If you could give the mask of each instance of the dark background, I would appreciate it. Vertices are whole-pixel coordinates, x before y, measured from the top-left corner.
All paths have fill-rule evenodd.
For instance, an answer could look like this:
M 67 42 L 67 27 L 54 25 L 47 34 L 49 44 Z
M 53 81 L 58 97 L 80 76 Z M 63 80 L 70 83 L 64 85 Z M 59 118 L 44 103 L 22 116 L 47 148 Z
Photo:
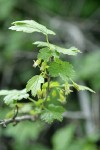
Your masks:
M 64 56 L 64 60 L 69 60 L 73 65 L 76 71 L 75 81 L 84 85 L 88 86 L 97 92 L 96 94 L 92 94 L 86 91 L 77 93 L 76 90 L 69 98 L 66 107 L 66 116 L 62 123 L 56 122 L 50 125 L 44 124 L 38 122 L 34 123 L 27 122 L 18 124 L 16 127 L 8 126 L 6 130 L 0 127 L 0 150 L 28 150 L 47 150 L 51 149 L 56 150 L 99 150 L 100 146 L 100 140 L 98 136 L 100 132 L 100 68 L 100 0 L 0 0 L 0 89 L 21 89 L 25 87 L 26 83 L 29 79 L 38 72 L 33 70 L 32 66 L 33 62 L 33 59 L 36 59 L 37 53 L 38 51 L 35 46 L 32 45 L 32 42 L 42 39 L 43 41 L 43 37 L 39 34 L 27 34 L 20 32 L 21 33 L 8 30 L 12 22 L 19 20 L 27 20 L 32 19 L 46 26 L 58 34 L 54 37 L 49 37 L 50 41 L 57 44 L 67 48 L 74 46 L 80 49 L 82 53 L 75 57 Z M 3 103 L 2 98 L 0 98 L 0 119 L 4 118 L 6 114 L 9 110 L 8 106 L 6 107 Z M 65 143 L 67 143 L 64 148 L 64 139 L 66 139 Z M 76 125 L 75 131 L 72 129 Z

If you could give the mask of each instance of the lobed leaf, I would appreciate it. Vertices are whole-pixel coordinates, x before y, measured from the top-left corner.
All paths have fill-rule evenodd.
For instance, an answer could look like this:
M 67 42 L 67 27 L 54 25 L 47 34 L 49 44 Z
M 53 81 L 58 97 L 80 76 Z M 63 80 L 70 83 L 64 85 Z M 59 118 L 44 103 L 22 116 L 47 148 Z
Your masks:
M 18 100 L 18 101 L 23 99 L 27 99 L 29 96 L 29 94 L 27 94 L 26 89 L 22 89 L 24 90 L 2 90 L 0 91 L 0 95 L 4 95 L 5 97 L 4 96 L 4 101 L 7 105 L 8 104 L 14 103 L 13 102 Z
M 41 75 L 37 75 L 33 77 L 28 81 L 28 82 L 26 86 L 26 88 L 27 92 L 31 91 L 32 95 L 35 96 L 36 96 L 37 92 L 41 89 L 41 83 L 44 83 L 44 79 Z
M 53 51 L 57 51 L 59 53 L 70 55 L 78 55 L 76 54 L 80 52 L 80 50 L 76 49 L 78 48 L 72 47 L 68 49 L 63 48 L 56 45 L 50 44 L 49 44 L 46 42 L 37 41 L 37 42 L 32 43 L 39 46 L 37 47 L 49 47 L 50 45 L 50 47 Z
M 48 29 L 44 26 L 40 24 L 33 20 L 26 20 L 22 21 L 16 21 L 12 23 L 13 27 L 12 25 L 9 29 L 18 31 L 22 31 L 27 33 L 38 32 L 42 33 L 46 35 L 50 34 L 54 35 L 56 34 L 52 31 Z
M 38 56 L 38 58 L 45 60 L 43 61 L 48 61 L 49 59 L 52 55 L 52 53 L 49 48 L 43 48 L 41 49 L 40 50 Z
M 61 106 L 56 106 L 52 104 L 50 104 L 47 109 L 46 107 L 45 109 L 42 113 L 40 117 L 41 117 L 41 119 L 48 123 L 51 123 L 55 120 L 62 121 L 63 120 L 63 116 L 62 115 L 64 111 L 64 108 Z
M 50 67 L 48 69 L 49 72 L 52 77 L 57 77 L 59 76 L 63 79 L 61 80 L 65 80 L 65 81 L 72 77 L 74 73 L 73 66 L 68 62 L 62 61 L 58 59 L 55 61 L 50 63 Z

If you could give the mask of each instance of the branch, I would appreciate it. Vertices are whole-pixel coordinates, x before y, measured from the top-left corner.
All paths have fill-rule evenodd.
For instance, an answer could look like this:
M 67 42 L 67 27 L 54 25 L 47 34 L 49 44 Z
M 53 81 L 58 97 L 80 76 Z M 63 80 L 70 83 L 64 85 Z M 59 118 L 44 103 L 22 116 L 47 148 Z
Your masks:
M 0 125 L 3 125 L 1 126 L 6 127 L 8 124 L 13 123 L 15 123 L 12 125 L 15 125 L 20 122 L 23 121 L 27 120 L 32 121 L 34 121 L 38 118 L 36 116 L 28 115 L 23 115 L 25 116 L 21 116 L 14 118 L 7 119 L 3 120 L 0 120 Z M 63 115 L 63 117 L 71 119 L 86 119 L 86 118 L 82 112 L 76 112 L 66 111 Z
M 19 122 L 27 120 L 34 121 L 36 120 L 36 116 L 26 115 L 22 116 L 20 116 L 13 119 L 13 118 L 2 120 L 0 120 L 0 125 L 3 125 L 1 126 L 6 127 L 8 124 L 13 123 L 14 123 L 15 126 L 18 122 Z

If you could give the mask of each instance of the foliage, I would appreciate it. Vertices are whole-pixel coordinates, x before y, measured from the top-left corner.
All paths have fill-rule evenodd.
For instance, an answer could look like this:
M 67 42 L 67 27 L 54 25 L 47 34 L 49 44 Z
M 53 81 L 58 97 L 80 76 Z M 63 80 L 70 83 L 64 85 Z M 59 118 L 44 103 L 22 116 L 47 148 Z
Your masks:
M 35 46 L 30 43 L 34 39 L 42 40 L 41 34 L 28 34 L 15 32 L 11 32 L 7 29 L 10 23 L 15 20 L 19 20 L 33 18 L 38 21 L 54 29 L 59 26 L 59 22 L 56 22 L 56 19 L 60 19 L 58 20 L 61 21 L 61 26 L 56 31 L 58 38 L 50 38 L 50 41 L 54 43 L 55 42 L 62 44 L 75 45 L 73 44 L 82 45 L 82 43 L 78 42 L 79 43 L 73 42 L 73 38 L 70 38 L 69 34 L 64 34 L 67 30 L 71 33 L 75 33 L 75 39 L 80 39 L 77 33 L 71 30 L 71 26 L 67 28 L 62 28 L 63 24 L 63 19 L 66 24 L 76 25 L 82 33 L 84 37 L 85 42 L 83 44 L 83 48 L 78 47 L 85 51 L 81 54 L 76 57 L 71 57 L 67 55 L 64 56 L 67 61 L 71 58 L 71 60 L 77 60 L 77 64 L 75 69 L 77 73 L 77 77 L 80 77 L 78 81 L 81 80 L 96 90 L 100 91 L 100 70 L 98 66 L 100 66 L 99 59 L 100 59 L 99 40 L 100 42 L 99 21 L 98 21 L 100 12 L 99 14 L 100 0 L 86 0 L 88 1 L 80 0 L 82 1 L 76 0 L 77 1 L 69 0 L 65 1 L 59 0 L 40 0 L 29 1 L 27 0 L 0 0 L 0 80 L 0 87 L 7 89 L 13 89 L 14 87 L 18 89 L 23 89 L 27 81 L 34 75 L 39 73 L 37 67 L 36 70 L 31 68 L 32 59 L 36 59 L 37 52 Z M 0 149 L 28 150 L 48 150 L 48 148 L 43 146 L 40 140 L 36 140 L 29 138 L 33 133 L 35 137 L 35 132 L 30 132 L 30 136 L 27 138 L 27 142 L 22 143 L 16 142 L 19 137 L 21 130 L 17 131 L 15 136 L 12 136 L 9 132 L 9 136 L 7 136 L 5 131 L 11 129 L 14 131 L 15 127 L 11 126 L 7 126 L 6 130 L 0 127 Z M 95 142 L 97 141 L 90 141 L 87 137 L 83 136 L 84 130 L 81 138 L 78 130 L 78 133 L 75 137 L 71 144 L 72 148 L 70 149 L 78 150 L 82 149 L 86 144 L 84 150 L 95 150 L 96 145 Z M 65 125 L 69 120 L 68 118 L 66 121 L 65 120 L 60 124 L 56 122 L 54 124 L 47 126 L 38 138 L 41 138 L 44 145 L 48 145 L 51 150 L 51 146 L 47 143 L 51 141 L 51 134 L 57 129 L 59 125 Z M 59 99 L 62 103 L 66 102 L 63 89 L 59 89 L 59 82 L 55 83 L 50 83 L 50 91 L 49 95 L 55 105 L 60 104 L 54 99 Z M 17 102 L 19 109 L 19 115 L 22 115 L 26 113 L 34 114 L 36 110 L 35 111 L 32 103 L 25 99 Z M 4 97 L 0 96 L 0 119 L 14 116 L 14 109 L 12 104 L 11 107 L 4 105 L 2 99 Z M 67 97 L 67 105 L 64 106 L 67 107 L 67 110 L 77 110 L 81 109 L 78 103 L 76 90 L 75 93 L 71 94 L 71 97 Z M 72 88 L 67 82 L 65 87 L 66 91 L 66 95 L 71 89 L 72 92 Z M 22 124 L 23 128 L 20 129 L 25 129 L 28 123 L 24 122 L 19 124 L 21 126 Z M 43 99 L 38 100 L 40 101 L 35 101 L 38 107 L 40 102 L 42 105 Z M 45 60 L 50 57 L 46 54 L 41 59 Z M 96 95 L 95 93 L 93 102 L 96 104 Z M 53 20 L 55 20 L 55 27 L 51 24 Z M 34 126 L 32 122 L 30 122 L 31 126 L 27 126 L 33 129 L 32 126 Z M 9 149 L 8 143 L 13 145 Z M 91 138 L 95 138 L 95 135 L 92 135 Z M 59 55 L 57 51 L 54 55 Z M 61 138 L 59 143 L 62 144 Z M 58 89 L 51 89 L 55 87 Z M 45 94 L 45 88 L 43 88 L 44 92 Z M 37 100 L 37 97 L 33 99 Z M 91 57 L 91 62 L 89 61 Z M 77 122 L 80 124 L 80 121 Z M 46 82 L 44 86 L 47 84 Z
M 75 48 L 65 49 L 55 45 L 49 43 L 48 35 L 50 34 L 55 35 L 53 31 L 49 30 L 44 26 L 38 23 L 33 20 L 27 20 L 23 21 L 18 21 L 11 23 L 14 25 L 9 28 L 9 29 L 18 31 L 22 31 L 28 33 L 36 32 L 40 32 L 45 36 L 46 40 L 46 42 L 37 42 L 33 43 L 35 44 L 39 47 L 46 47 L 41 49 L 40 49 L 37 60 L 35 61 L 34 59 L 34 63 L 33 66 L 34 68 L 38 67 L 40 70 L 40 74 L 34 76 L 27 82 L 26 89 L 20 91 L 16 90 L 12 90 L 10 91 L 4 90 L 0 91 L 0 95 L 6 95 L 4 98 L 4 102 L 10 105 L 11 107 L 12 103 L 19 105 L 19 110 L 18 112 L 21 116 L 22 114 L 20 110 L 21 109 L 25 106 L 24 102 L 21 107 L 20 109 L 20 103 L 19 101 L 27 99 L 29 101 L 30 99 L 32 107 L 30 107 L 28 114 L 36 115 L 37 116 L 42 120 L 46 122 L 51 123 L 55 120 L 62 121 L 63 117 L 64 107 L 62 104 L 66 102 L 66 98 L 70 93 L 72 91 L 71 88 L 72 87 L 76 88 L 78 91 L 81 90 L 88 90 L 92 92 L 94 92 L 94 91 L 86 87 L 77 84 L 72 80 L 73 72 L 74 74 L 73 66 L 68 62 L 61 60 L 60 56 L 60 52 L 61 53 L 69 55 L 75 55 L 80 52 L 77 48 Z M 53 85 L 52 78 L 53 77 L 59 77 L 62 79 L 62 83 L 58 82 L 57 87 L 56 86 L 55 81 Z M 57 96 L 56 98 L 57 93 L 61 93 Z M 52 90 L 52 94 L 50 96 L 50 94 Z M 31 94 L 29 93 L 31 90 Z
M 58 59 L 54 62 L 51 62 L 50 65 L 49 69 L 48 69 L 51 76 L 51 77 L 55 77 L 59 76 L 63 79 L 61 80 L 65 80 L 66 82 L 67 79 L 72 77 L 74 71 L 72 65 L 67 62 L 62 61 Z
M 28 121 L 26 121 L 25 123 L 24 121 L 24 125 L 22 122 L 13 127 L 11 125 L 7 126 L 9 127 L 5 129 L 5 132 L 6 136 L 12 137 L 13 138 L 13 142 L 12 146 L 15 150 L 19 150 L 23 149 L 27 150 L 27 149 L 31 150 L 33 150 L 31 149 L 36 150 L 40 149 L 47 150 L 47 148 L 41 144 L 40 144 L 36 142 L 40 134 L 44 129 L 44 127 L 45 127 L 43 123 L 39 121 L 37 123 L 37 121 L 33 123 Z M 30 142 L 30 140 L 34 141 L 34 145 L 33 146 Z
M 56 106 L 52 104 L 50 106 L 49 104 L 47 108 L 44 108 L 46 109 L 42 112 L 41 117 L 41 119 L 47 122 L 48 123 L 52 123 L 53 121 L 53 120 L 57 119 L 55 120 L 62 121 L 63 120 L 62 113 L 64 112 L 64 108 L 61 106 Z
M 75 126 L 74 125 L 70 125 L 70 126 L 65 127 L 57 131 L 53 137 L 53 140 L 54 150 L 63 150 L 68 149 L 70 144 L 71 144 L 71 142 L 73 139 L 75 128 Z M 61 141 L 60 143 L 61 139 L 63 139 L 62 142 Z
M 33 20 L 26 20 L 22 21 L 17 21 L 12 23 L 13 27 L 12 25 L 9 29 L 13 30 L 27 32 L 25 33 L 39 32 L 43 33 L 44 35 L 51 34 L 55 35 L 56 34 L 52 31 L 48 29 L 44 26 L 38 23 Z
M 37 76 L 32 77 L 28 82 L 26 86 L 27 91 L 28 93 L 31 89 L 31 94 L 34 96 L 36 96 L 37 92 L 39 91 L 41 87 L 41 83 L 44 83 L 44 78 L 40 75 L 41 76 L 35 75 Z
M 6 131 L 6 135 L 11 136 L 17 139 L 18 142 L 21 143 L 27 142 L 27 139 L 32 139 L 36 140 L 38 137 L 38 136 L 43 129 L 43 123 L 38 122 L 32 123 L 28 121 L 26 122 L 24 123 L 26 124 L 21 123 L 14 127 L 12 128 L 10 125 L 9 127 Z M 18 135 L 17 132 L 18 132 L 20 133 Z M 20 132 L 18 131 L 22 131 Z
M 8 136 L 13 138 L 13 142 L 12 147 L 14 150 L 21 150 L 24 148 L 25 150 L 29 149 L 30 150 L 50 150 L 49 148 L 44 146 L 43 144 L 39 143 L 39 137 L 40 133 L 43 137 L 43 134 L 48 127 L 46 126 L 41 122 L 37 122 L 31 123 L 33 122 L 26 121 L 26 122 L 18 124 L 19 125 L 12 127 L 10 124 L 4 131 L 4 135 Z M 75 127 L 77 126 L 73 124 L 69 124 L 69 125 L 63 127 L 59 129 L 55 132 L 51 138 L 52 139 L 51 144 L 52 142 L 52 150 L 67 150 L 65 149 L 72 150 L 81 150 L 79 149 L 86 150 L 98 150 L 97 146 L 96 148 L 96 143 L 100 138 L 99 134 L 93 134 L 89 136 L 85 136 L 77 138 L 75 133 L 77 132 L 78 128 Z M 29 142 L 32 141 L 33 143 Z
M 100 136 L 97 134 L 95 134 L 88 136 L 80 138 L 75 138 L 75 132 L 76 126 L 75 128 L 74 124 L 72 124 L 70 125 L 58 130 L 54 135 L 52 139 L 53 145 L 53 149 L 56 150 L 66 150 L 64 149 L 73 150 L 81 150 L 79 149 L 84 150 L 98 150 L 96 146 L 95 142 L 99 140 Z M 92 139 L 93 137 L 97 137 L 93 139 Z M 60 140 L 63 139 L 62 141 Z
M 4 101 L 6 104 L 11 104 L 11 103 L 14 103 L 15 101 L 19 101 L 19 100 L 26 99 L 29 97 L 29 94 L 28 93 L 26 93 L 26 89 L 23 90 L 20 90 L 20 91 L 19 90 L 10 90 L 10 91 L 9 90 L 2 90 L 0 91 L 0 95 L 4 95 L 5 97 L 4 97 Z M 6 96 L 5 95 L 6 95 Z
M 46 42 L 37 41 L 37 42 L 32 43 L 39 46 L 37 47 L 51 47 L 49 48 L 53 51 L 57 51 L 59 53 L 70 55 L 78 55 L 76 54 L 80 52 L 80 50 L 76 49 L 78 48 L 72 47 L 68 49 L 63 48 L 56 45 L 52 44 L 49 43 L 49 44 Z

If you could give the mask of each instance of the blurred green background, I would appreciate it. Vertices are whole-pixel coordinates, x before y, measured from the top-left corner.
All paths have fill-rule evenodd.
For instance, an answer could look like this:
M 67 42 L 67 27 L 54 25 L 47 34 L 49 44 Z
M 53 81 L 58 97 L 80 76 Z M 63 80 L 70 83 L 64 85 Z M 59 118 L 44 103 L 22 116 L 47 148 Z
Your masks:
M 34 71 L 32 67 L 33 59 L 36 59 L 37 53 L 37 49 L 32 44 L 34 41 L 43 39 L 42 35 L 36 34 L 27 34 L 8 30 L 8 29 L 13 21 L 26 20 L 32 19 L 46 26 L 57 33 L 57 36 L 53 37 L 53 39 L 50 35 L 50 41 L 57 44 L 68 48 L 74 46 L 80 49 L 82 53 L 75 57 L 70 57 L 66 56 L 62 59 L 69 60 L 73 64 L 76 71 L 76 75 L 74 80 L 95 90 L 97 94 L 92 94 L 88 92 L 81 92 L 77 93 L 76 91 L 69 97 L 66 106 L 66 110 L 65 117 L 62 123 L 56 122 L 50 125 L 45 124 L 41 122 L 37 122 L 33 123 L 29 122 L 23 122 L 14 127 L 10 125 L 5 129 L 0 126 L 0 150 L 56 150 L 100 150 L 100 92 L 99 94 L 100 88 L 100 0 L 0 0 L 0 89 L 20 89 L 24 88 L 29 78 L 30 78 L 38 72 L 38 70 Z M 2 99 L 0 99 L 0 119 L 4 119 L 6 114 L 10 109 L 4 105 Z

